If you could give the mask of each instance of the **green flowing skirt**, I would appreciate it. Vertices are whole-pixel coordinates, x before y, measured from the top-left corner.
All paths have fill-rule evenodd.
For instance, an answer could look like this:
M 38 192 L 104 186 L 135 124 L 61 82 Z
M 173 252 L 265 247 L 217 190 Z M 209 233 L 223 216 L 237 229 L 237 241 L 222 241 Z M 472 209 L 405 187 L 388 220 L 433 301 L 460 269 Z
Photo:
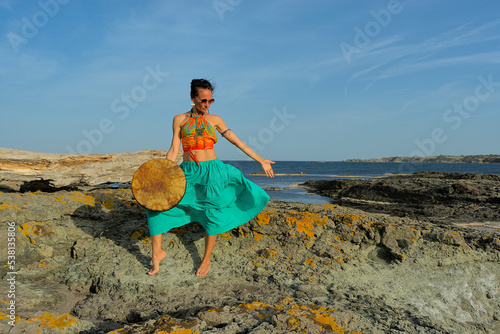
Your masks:
M 192 222 L 199 222 L 203 227 L 208 235 L 214 235 L 226 232 L 249 221 L 259 213 L 269 201 L 270 197 L 263 189 L 244 177 L 242 173 L 233 166 L 224 163 L 218 159 L 202 161 L 198 165 L 194 162 L 184 161 L 180 166 L 185 174 L 187 183 L 185 194 L 178 205 L 167 211 L 157 212 L 147 210 L 147 216 L 150 235 L 157 235 L 167 232 L 171 229 L 185 225 Z

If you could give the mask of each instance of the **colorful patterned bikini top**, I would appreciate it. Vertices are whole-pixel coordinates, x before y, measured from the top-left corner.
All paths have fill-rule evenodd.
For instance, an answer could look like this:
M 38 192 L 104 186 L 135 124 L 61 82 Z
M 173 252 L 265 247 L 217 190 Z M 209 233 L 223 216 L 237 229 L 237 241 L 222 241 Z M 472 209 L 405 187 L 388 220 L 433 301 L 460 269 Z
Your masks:
M 191 116 L 187 122 L 181 127 L 181 132 L 183 151 L 186 152 L 194 150 L 200 150 L 213 149 L 213 145 L 217 142 L 217 138 L 215 130 L 209 122 L 202 115 L 194 116 L 191 110 Z

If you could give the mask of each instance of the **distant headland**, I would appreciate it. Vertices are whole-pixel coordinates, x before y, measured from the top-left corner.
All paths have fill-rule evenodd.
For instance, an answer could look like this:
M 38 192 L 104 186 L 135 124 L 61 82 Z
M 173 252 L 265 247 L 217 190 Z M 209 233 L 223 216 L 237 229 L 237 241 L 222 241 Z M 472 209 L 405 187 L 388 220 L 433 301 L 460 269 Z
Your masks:
M 477 155 L 457 156 L 441 155 L 437 156 L 419 157 L 390 157 L 367 159 L 348 159 L 344 161 L 348 162 L 409 162 L 413 163 L 417 162 L 432 163 L 500 163 L 500 155 L 489 154 L 491 155 Z

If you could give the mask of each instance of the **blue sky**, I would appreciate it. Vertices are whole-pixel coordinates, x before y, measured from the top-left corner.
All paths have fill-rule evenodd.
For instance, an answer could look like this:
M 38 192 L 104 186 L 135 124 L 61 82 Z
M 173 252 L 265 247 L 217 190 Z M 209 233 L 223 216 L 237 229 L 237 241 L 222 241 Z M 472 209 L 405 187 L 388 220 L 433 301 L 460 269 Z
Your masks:
M 0 108 L 1 116 L 0 147 L 40 152 L 110 153 L 170 148 L 172 116 L 190 109 L 189 84 L 192 78 L 208 78 L 216 84 L 211 112 L 220 115 L 234 132 L 260 155 L 273 160 L 316 160 L 329 161 L 396 156 L 499 154 L 500 134 L 500 1 L 414 1 L 252 0 L 123 1 L 44 0 L 38 1 L 0 0 L 0 19 L 2 32 L 0 42 Z M 226 160 L 246 159 L 235 147 L 221 139 L 216 148 L 219 158 Z

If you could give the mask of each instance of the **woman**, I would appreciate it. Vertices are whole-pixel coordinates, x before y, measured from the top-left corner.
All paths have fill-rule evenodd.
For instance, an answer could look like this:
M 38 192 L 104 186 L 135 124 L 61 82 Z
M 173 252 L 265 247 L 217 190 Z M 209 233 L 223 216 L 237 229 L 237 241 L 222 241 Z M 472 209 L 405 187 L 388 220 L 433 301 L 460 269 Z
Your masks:
M 262 158 L 240 140 L 226 125 L 220 116 L 209 114 L 208 109 L 214 101 L 212 96 L 213 88 L 212 84 L 204 79 L 194 79 L 191 83 L 191 91 L 192 109 L 188 112 L 175 116 L 173 122 L 173 137 L 171 146 L 167 153 L 166 158 L 175 162 L 181 142 L 184 153 L 181 166 L 186 176 L 187 185 L 185 195 L 176 207 L 164 212 L 155 212 L 147 210 L 148 223 L 152 242 L 152 260 L 153 266 L 147 274 L 154 275 L 159 271 L 159 264 L 166 256 L 166 252 L 162 248 L 162 234 L 173 228 L 182 226 L 194 221 L 199 223 L 205 228 L 205 254 L 195 276 L 203 276 L 207 274 L 210 268 L 210 257 L 214 247 L 217 235 L 228 231 L 249 221 L 262 210 L 269 200 L 269 196 L 258 186 L 244 177 L 241 172 L 234 167 L 223 163 L 218 159 L 213 147 L 217 140 L 215 130 L 250 157 L 260 163 L 267 176 L 274 177 L 272 166 L 275 162 Z

